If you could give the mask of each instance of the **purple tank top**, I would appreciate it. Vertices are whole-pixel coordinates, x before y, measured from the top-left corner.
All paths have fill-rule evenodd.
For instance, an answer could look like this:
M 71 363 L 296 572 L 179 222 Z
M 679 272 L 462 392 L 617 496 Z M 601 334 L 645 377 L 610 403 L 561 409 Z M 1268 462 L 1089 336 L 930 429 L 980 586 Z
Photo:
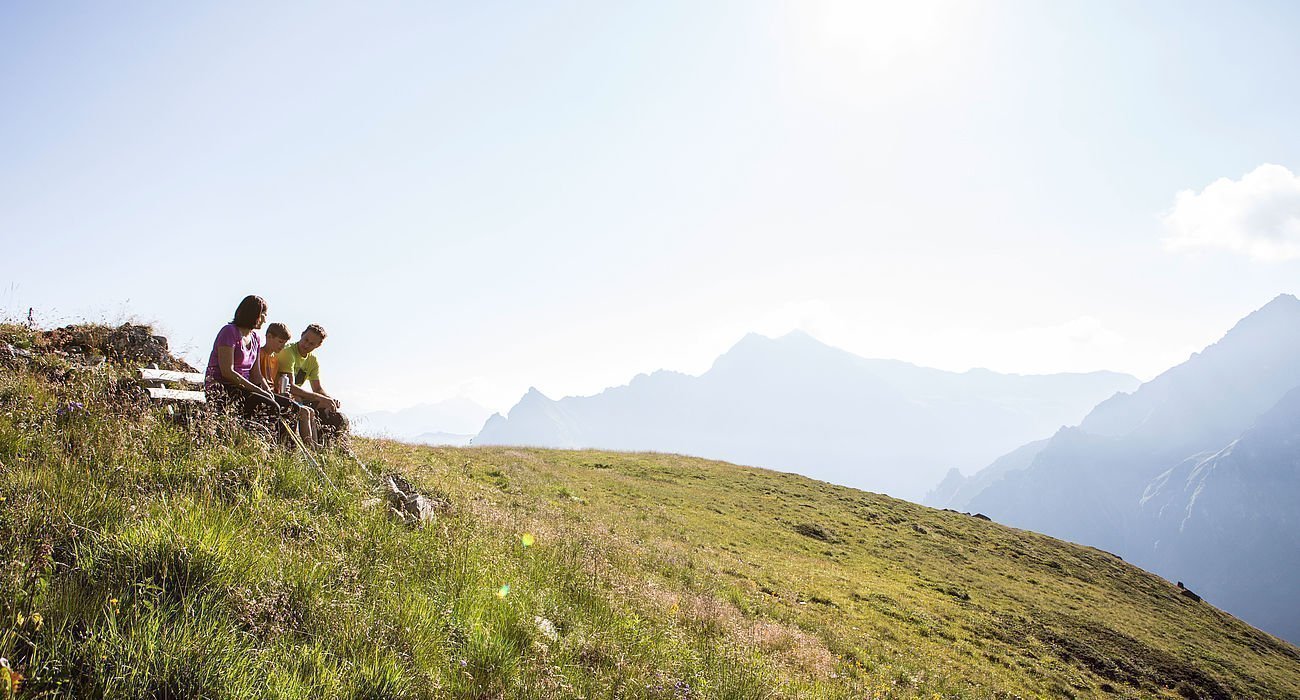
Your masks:
M 221 376 L 218 360 L 218 348 L 224 346 L 233 348 L 233 370 L 245 378 L 250 378 L 251 369 L 256 361 L 261 347 L 261 339 L 255 331 L 250 333 L 247 342 L 234 324 L 227 324 L 218 332 L 211 351 L 205 374 L 205 387 L 225 381 Z

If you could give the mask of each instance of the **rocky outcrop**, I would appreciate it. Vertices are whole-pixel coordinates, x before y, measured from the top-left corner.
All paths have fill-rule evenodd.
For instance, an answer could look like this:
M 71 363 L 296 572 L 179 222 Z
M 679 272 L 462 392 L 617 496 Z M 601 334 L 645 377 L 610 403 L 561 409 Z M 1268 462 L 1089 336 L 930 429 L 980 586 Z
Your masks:
M 0 346 L 0 361 L 10 362 L 39 355 L 57 355 L 76 365 L 93 367 L 106 361 L 121 365 L 154 366 L 160 369 L 193 372 L 195 368 L 171 354 L 167 338 L 156 334 L 150 326 L 127 323 L 116 327 L 94 324 L 69 325 L 61 328 L 42 331 L 31 330 L 23 333 L 22 343 L 31 347 L 19 347 L 6 342 Z
M 390 511 L 409 525 L 422 526 L 434 521 L 437 515 L 450 510 L 450 501 L 444 496 L 432 496 L 422 493 L 403 477 L 396 474 L 388 474 L 382 480 L 384 497 Z

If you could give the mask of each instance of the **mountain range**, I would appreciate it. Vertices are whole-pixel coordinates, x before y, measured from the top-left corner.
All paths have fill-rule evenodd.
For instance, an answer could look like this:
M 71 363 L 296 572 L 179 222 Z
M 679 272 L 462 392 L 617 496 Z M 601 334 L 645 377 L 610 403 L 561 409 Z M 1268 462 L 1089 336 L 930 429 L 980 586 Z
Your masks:
M 1110 372 L 1022 376 L 977 369 L 959 373 L 926 368 L 895 360 L 867 359 L 827 345 L 799 331 L 774 339 L 755 334 L 744 337 L 699 377 L 666 371 L 637 376 L 629 384 L 589 396 L 552 400 L 533 388 L 505 415 L 492 415 L 475 438 L 475 444 L 672 452 L 768 466 L 917 501 L 950 467 L 972 471 L 1020 444 L 1049 436 L 1061 426 L 1077 422 L 1097 402 L 1141 383 L 1132 376 Z
M 433 403 L 424 403 L 394 411 L 377 411 L 350 415 L 354 432 L 375 437 L 386 437 L 410 442 L 426 444 L 466 445 L 492 412 L 468 398 L 453 398 Z
M 925 498 L 928 505 L 980 511 L 1002 522 L 1110 551 L 1168 578 L 1184 581 L 1212 602 L 1266 630 L 1292 640 L 1300 640 L 1300 597 L 1295 577 L 1300 573 L 1300 539 L 1295 505 L 1300 502 L 1300 300 L 1283 294 L 1237 323 L 1222 339 L 1130 393 L 1121 393 L 1099 404 L 1076 427 L 1062 428 L 1049 440 L 1023 445 L 968 479 L 952 474 Z

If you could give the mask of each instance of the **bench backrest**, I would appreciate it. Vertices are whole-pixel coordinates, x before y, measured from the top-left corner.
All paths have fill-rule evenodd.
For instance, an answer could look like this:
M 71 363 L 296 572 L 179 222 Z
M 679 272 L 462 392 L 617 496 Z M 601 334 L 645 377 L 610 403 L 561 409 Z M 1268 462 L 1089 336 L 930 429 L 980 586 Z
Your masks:
M 203 373 L 193 372 L 186 372 L 163 370 L 148 368 L 141 368 L 139 371 L 143 380 L 151 380 L 177 382 L 187 382 L 192 384 L 201 385 L 205 382 L 205 377 Z
M 140 368 L 141 382 L 146 385 L 150 397 L 156 399 L 164 399 L 184 401 L 206 402 L 206 396 L 202 390 L 169 389 L 163 386 L 164 382 L 184 383 L 193 385 L 202 386 L 204 382 L 204 375 L 200 373 Z

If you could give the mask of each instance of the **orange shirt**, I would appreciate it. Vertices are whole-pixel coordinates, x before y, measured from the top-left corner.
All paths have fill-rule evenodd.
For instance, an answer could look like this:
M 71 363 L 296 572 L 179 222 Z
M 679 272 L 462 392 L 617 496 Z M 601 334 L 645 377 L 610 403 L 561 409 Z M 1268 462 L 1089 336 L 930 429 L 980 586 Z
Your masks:
M 267 352 L 263 349 L 259 354 L 258 359 L 258 364 L 263 377 L 273 390 L 275 390 L 276 373 L 278 369 L 278 359 L 276 353 Z

